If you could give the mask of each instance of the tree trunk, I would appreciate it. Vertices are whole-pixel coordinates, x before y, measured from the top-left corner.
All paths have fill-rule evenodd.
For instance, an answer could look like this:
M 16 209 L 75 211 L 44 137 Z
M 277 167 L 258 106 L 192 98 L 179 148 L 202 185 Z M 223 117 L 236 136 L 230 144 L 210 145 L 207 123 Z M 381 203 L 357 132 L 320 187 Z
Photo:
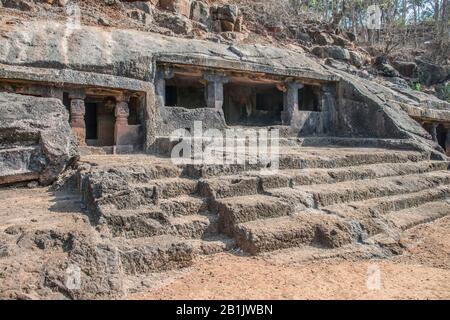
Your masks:
M 446 39 L 444 38 L 448 37 L 449 30 L 448 29 L 448 21 L 450 16 L 449 11 L 449 4 L 450 0 L 443 0 L 442 3 L 441 19 L 440 34 L 441 39 Z
M 407 7 L 407 0 L 403 0 L 402 16 L 402 21 L 404 25 L 406 25 L 406 21 Z

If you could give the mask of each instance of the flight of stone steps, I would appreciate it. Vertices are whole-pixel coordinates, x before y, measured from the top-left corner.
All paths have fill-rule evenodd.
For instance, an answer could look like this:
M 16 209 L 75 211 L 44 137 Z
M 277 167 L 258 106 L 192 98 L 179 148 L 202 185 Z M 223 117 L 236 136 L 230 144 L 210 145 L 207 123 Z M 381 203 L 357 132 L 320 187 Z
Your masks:
M 241 165 L 226 166 L 174 165 L 167 158 L 155 163 L 118 163 L 92 167 L 81 172 L 83 193 L 92 223 L 112 238 L 119 251 L 124 269 L 131 275 L 188 266 L 197 254 L 210 254 L 237 248 L 249 254 L 261 254 L 291 248 L 309 248 L 315 252 L 328 252 L 353 245 L 390 246 L 383 237 L 394 238 L 403 231 L 416 225 L 432 221 L 450 214 L 450 178 L 449 163 L 445 161 L 431 161 L 427 153 L 373 149 L 309 149 L 280 153 L 280 170 L 275 174 L 262 174 L 257 168 Z

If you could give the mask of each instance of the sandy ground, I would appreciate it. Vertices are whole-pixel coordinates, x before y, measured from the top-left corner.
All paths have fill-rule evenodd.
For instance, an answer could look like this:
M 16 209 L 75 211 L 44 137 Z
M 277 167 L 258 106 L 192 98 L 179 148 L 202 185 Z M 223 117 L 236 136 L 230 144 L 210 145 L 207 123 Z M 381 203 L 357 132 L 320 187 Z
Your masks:
M 187 269 L 177 277 L 144 294 L 129 295 L 128 299 L 450 299 L 450 216 L 433 223 L 416 227 L 405 234 L 404 241 L 408 248 L 405 254 L 388 260 L 353 261 L 337 260 L 326 260 L 317 262 L 280 264 L 267 258 L 238 256 L 231 254 L 222 254 L 198 259 L 192 268 Z

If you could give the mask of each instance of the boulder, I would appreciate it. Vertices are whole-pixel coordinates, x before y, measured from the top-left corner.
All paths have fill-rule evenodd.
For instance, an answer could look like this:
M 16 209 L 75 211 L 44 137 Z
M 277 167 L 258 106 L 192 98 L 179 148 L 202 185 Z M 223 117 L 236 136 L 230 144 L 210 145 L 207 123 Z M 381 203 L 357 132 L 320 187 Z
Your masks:
M 38 181 L 42 185 L 48 185 L 55 181 L 60 173 L 79 158 L 77 146 L 69 124 L 69 115 L 65 107 L 60 100 L 49 98 L 43 98 L 5 93 L 0 93 L 0 185 L 26 181 Z
M 363 66 L 364 62 L 362 57 L 360 53 L 355 51 L 349 51 L 350 57 L 350 61 L 354 66 L 359 67 Z
M 428 86 L 445 82 L 446 80 L 450 79 L 450 67 L 440 66 L 420 59 L 416 59 L 415 63 L 416 62 L 418 66 L 419 72 L 419 78 L 421 83 Z
M 155 4 L 150 1 L 134 1 L 129 3 L 130 7 L 136 9 L 140 10 L 148 14 L 152 14 L 153 11 L 151 6 Z
M 345 32 L 345 34 L 347 38 L 350 42 L 354 42 L 356 41 L 356 37 L 355 33 L 351 32 L 347 32 L 349 31 Z
M 35 7 L 33 3 L 29 1 L 19 0 L 2 0 L 0 1 L 3 6 L 3 7 L 8 8 L 14 9 L 22 11 L 32 11 L 34 8 Z
M 176 15 L 166 12 L 159 12 L 154 18 L 160 27 L 166 28 L 172 31 L 176 34 L 182 34 L 186 35 L 192 33 L 192 21 L 189 19 L 181 15 Z
M 317 56 L 321 58 L 331 58 L 339 60 L 350 60 L 351 58 L 350 54 L 348 50 L 338 46 L 317 46 L 313 48 L 311 52 Z
M 229 21 L 234 23 L 236 20 L 239 14 L 239 10 L 238 6 L 234 5 L 226 5 L 218 7 L 217 8 L 217 18 L 218 20 L 222 20 Z
M 389 63 L 387 55 L 380 55 L 375 58 L 374 67 L 377 71 L 379 75 L 386 77 L 399 77 L 400 75 L 398 71 Z
M 333 40 L 333 44 L 338 46 L 345 47 L 350 45 L 350 41 L 343 37 L 338 35 L 332 35 Z
M 234 30 L 234 23 L 226 20 L 221 20 L 221 31 L 224 32 L 233 32 Z
M 145 25 L 149 25 L 153 20 L 153 19 L 152 15 L 147 13 L 144 11 L 137 9 L 131 9 L 127 11 L 127 15 L 131 18 Z
M 191 0 L 160 0 L 159 2 L 159 6 L 163 9 L 182 15 L 188 18 L 190 17 L 191 11 Z
M 314 43 L 315 43 L 322 46 L 329 45 L 333 44 L 334 42 L 333 38 L 327 33 L 323 32 L 311 32 L 311 35 L 313 39 Z
M 202 1 L 193 1 L 191 6 L 191 10 L 190 17 L 193 20 L 201 23 L 207 25 L 209 20 L 210 14 L 208 5 Z
M 418 74 L 418 67 L 416 63 L 414 62 L 409 62 L 396 60 L 392 62 L 392 66 L 399 72 L 401 76 L 409 78 L 417 78 Z
M 242 16 L 240 12 L 239 7 L 235 5 L 229 5 L 217 6 L 218 5 L 210 7 L 210 15 L 211 17 L 213 30 L 216 32 L 232 32 L 234 31 L 241 32 L 243 27 L 243 23 Z

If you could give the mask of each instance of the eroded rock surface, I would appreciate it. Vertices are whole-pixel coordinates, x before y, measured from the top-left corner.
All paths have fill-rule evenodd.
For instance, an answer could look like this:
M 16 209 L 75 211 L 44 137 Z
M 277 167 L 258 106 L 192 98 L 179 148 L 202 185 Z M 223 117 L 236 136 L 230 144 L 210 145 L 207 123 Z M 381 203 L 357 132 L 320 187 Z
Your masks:
M 45 185 L 52 183 L 65 168 L 78 159 L 77 147 L 68 122 L 68 112 L 62 103 L 58 99 L 40 98 L 4 93 L 0 93 L 0 185 L 24 181 L 38 180 L 40 184 Z

